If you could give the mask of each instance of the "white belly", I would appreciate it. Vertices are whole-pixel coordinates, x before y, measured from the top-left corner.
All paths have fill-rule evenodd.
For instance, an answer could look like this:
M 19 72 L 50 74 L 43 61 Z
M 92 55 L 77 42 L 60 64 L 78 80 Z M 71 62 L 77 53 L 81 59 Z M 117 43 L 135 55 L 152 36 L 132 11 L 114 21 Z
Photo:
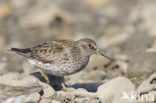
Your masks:
M 80 71 L 78 67 L 75 67 L 75 65 L 71 63 L 70 64 L 70 65 L 66 63 L 59 66 L 53 65 L 52 65 L 49 63 L 43 63 L 39 61 L 30 59 L 27 60 L 34 66 L 39 68 L 45 72 L 45 73 L 50 74 L 57 76 L 61 76 L 62 78 L 62 76 L 72 74 L 78 71 Z

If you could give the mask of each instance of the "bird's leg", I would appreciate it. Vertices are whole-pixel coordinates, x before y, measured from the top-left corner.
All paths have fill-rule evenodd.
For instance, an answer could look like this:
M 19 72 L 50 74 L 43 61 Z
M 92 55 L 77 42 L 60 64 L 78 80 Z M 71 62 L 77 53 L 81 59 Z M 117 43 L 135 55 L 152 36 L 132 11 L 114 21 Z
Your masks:
M 40 71 L 40 73 L 44 79 L 45 79 L 47 84 L 49 84 L 49 79 L 45 73 L 40 69 L 36 67 L 35 68 L 39 73 Z
M 67 89 L 63 82 L 62 77 L 58 77 L 62 87 L 63 91 L 67 91 Z

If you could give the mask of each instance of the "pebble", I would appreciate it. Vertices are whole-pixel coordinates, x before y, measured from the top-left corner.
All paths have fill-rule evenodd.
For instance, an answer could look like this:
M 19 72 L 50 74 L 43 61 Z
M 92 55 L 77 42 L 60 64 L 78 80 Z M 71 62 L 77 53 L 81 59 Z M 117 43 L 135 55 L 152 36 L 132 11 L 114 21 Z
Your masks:
M 10 5 L 6 3 L 7 4 L 4 3 L 3 5 L 1 2 L 0 7 L 0 18 L 6 18 L 11 15 L 12 11 L 11 6 Z
M 44 27 L 48 26 L 58 17 L 62 19 L 64 21 L 70 23 L 72 23 L 73 19 L 72 21 L 73 17 L 64 11 L 57 7 L 57 6 L 50 3 L 48 4 L 41 4 L 45 6 L 43 6 L 37 9 L 31 9 L 30 13 L 28 13 L 21 17 L 20 18 L 18 22 L 21 27 L 26 28 Z
M 50 103 L 50 100 L 48 99 L 40 99 L 42 100 L 38 103 Z
M 156 84 L 155 83 L 151 83 L 155 80 L 156 76 L 156 73 L 153 73 L 148 79 L 143 81 L 139 87 L 137 88 L 137 92 L 140 94 L 147 94 L 151 92 L 156 90 Z
M 0 77 L 1 80 L 0 83 L 1 84 L 13 86 L 27 87 L 31 87 L 40 86 L 37 79 L 36 78 L 32 76 L 27 76 L 23 78 L 19 76 L 21 75 L 15 73 L 11 74 L 10 72 L 10 74 L 2 76 L 3 77 Z
M 29 95 L 27 95 L 29 96 L 25 98 L 25 101 L 26 103 L 31 102 L 35 102 L 35 103 L 39 101 L 40 99 L 40 94 L 37 92 L 35 92 L 33 93 Z
M 108 3 L 109 3 L 110 0 L 84 0 L 86 5 L 92 8 L 98 8 L 102 7 Z
M 135 86 L 131 83 L 132 82 L 127 79 L 128 78 L 122 77 L 118 77 L 114 79 L 110 81 L 109 81 L 106 83 L 102 85 L 98 88 L 97 94 L 100 99 L 103 103 L 107 103 L 112 101 L 112 103 L 129 103 L 129 100 L 126 99 L 122 100 L 123 92 L 126 93 L 128 94 L 126 95 L 128 95 L 135 90 Z
M 53 100 L 49 103 L 62 103 L 59 101 Z
M 0 35 L 0 47 L 4 47 L 6 44 L 6 40 L 4 36 Z
M 42 98 L 49 98 L 55 95 L 55 90 L 49 85 L 45 83 L 40 82 L 41 87 L 42 86 L 44 94 L 43 94 Z

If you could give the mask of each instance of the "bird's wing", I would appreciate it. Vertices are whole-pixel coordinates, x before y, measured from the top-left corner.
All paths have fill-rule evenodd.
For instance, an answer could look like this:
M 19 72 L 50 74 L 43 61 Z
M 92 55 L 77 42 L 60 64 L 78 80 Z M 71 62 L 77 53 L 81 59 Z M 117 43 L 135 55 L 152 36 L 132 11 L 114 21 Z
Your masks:
M 43 43 L 32 48 L 32 51 L 29 58 L 34 59 L 40 61 L 42 61 L 44 63 L 48 63 L 59 62 L 61 60 L 69 60 L 69 57 L 70 53 L 74 46 L 75 45 L 73 41 L 65 40 L 61 40 L 57 41 L 52 41 Z
M 79 50 L 77 46 L 77 43 L 75 41 L 71 40 L 67 39 L 69 40 L 61 40 L 45 42 L 33 47 L 24 49 L 15 48 L 11 48 L 10 52 L 11 51 L 13 51 L 27 58 L 36 60 L 40 61 L 44 63 L 51 63 L 55 62 L 57 63 L 61 61 L 59 60 L 69 60 L 69 59 L 72 55 L 76 55 L 74 54 L 78 52 L 74 52 Z

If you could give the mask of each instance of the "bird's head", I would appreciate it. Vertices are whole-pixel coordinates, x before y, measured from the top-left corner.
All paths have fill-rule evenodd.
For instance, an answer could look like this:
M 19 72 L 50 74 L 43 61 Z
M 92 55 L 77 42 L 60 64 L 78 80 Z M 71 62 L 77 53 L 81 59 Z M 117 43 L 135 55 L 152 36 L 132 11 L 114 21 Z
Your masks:
M 80 39 L 78 42 L 82 49 L 82 53 L 87 56 L 90 56 L 94 54 L 98 54 L 105 57 L 110 60 L 112 61 L 112 59 L 105 55 L 102 51 L 103 50 L 100 50 L 97 46 L 95 41 L 89 38 L 83 38 L 85 39 Z

